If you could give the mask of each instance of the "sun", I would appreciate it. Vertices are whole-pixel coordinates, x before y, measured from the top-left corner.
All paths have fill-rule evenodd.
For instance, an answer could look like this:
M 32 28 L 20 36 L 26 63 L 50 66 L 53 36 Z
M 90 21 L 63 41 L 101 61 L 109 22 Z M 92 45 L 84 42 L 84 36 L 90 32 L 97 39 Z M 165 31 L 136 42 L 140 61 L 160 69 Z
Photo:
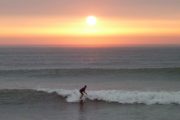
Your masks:
M 94 16 L 88 16 L 86 19 L 86 23 L 91 26 L 92 26 L 96 25 L 97 21 L 96 17 Z

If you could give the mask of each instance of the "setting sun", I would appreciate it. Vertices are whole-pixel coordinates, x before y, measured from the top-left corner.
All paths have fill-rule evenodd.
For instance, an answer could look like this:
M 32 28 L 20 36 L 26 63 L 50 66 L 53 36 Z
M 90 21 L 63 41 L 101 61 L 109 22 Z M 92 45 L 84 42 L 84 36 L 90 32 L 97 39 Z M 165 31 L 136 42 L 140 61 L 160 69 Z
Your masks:
M 88 16 L 86 19 L 87 24 L 91 26 L 94 26 L 95 25 L 97 21 L 95 16 Z
M 158 0 L 158 5 L 155 1 L 151 2 L 142 2 L 136 2 L 133 0 L 128 0 L 121 2 L 117 2 L 117 0 L 111 0 L 115 2 L 111 2 L 106 0 L 102 1 L 104 5 L 99 5 L 102 3 L 98 0 L 92 1 L 78 1 L 70 0 L 67 5 L 61 3 L 66 0 L 54 0 L 58 2 L 51 2 L 47 0 L 39 0 L 42 1 L 47 1 L 35 3 L 36 0 L 31 0 L 27 2 L 21 2 L 24 0 L 1 0 L 0 3 L 0 46 L 7 45 L 48 45 L 71 46 L 93 46 L 109 46 L 138 45 L 146 45 L 153 44 L 157 45 L 176 44 L 180 45 L 180 15 L 179 13 L 180 9 L 179 5 L 175 2 L 171 4 L 169 2 L 176 0 L 170 0 L 167 2 L 159 2 L 162 0 Z M 13 8 L 10 4 L 17 6 Z M 8 1 L 6 2 L 1 2 L 2 1 Z

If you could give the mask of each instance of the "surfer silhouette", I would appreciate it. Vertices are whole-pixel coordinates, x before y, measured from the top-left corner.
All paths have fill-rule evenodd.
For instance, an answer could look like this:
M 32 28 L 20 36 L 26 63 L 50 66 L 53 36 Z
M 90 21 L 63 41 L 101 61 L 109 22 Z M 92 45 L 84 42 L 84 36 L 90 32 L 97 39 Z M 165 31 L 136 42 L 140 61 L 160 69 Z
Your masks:
M 84 95 L 85 93 L 87 95 L 86 91 L 87 85 L 84 86 L 84 87 L 79 90 L 80 94 L 81 94 L 80 98 L 81 100 Z

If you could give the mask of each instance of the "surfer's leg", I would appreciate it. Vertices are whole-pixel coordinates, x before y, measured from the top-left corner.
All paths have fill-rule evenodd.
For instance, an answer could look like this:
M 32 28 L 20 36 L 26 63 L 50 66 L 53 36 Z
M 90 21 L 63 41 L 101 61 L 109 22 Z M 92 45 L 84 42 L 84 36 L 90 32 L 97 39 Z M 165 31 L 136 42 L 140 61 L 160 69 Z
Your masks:
M 84 94 L 81 92 L 80 91 L 81 95 L 80 98 L 81 100 Z

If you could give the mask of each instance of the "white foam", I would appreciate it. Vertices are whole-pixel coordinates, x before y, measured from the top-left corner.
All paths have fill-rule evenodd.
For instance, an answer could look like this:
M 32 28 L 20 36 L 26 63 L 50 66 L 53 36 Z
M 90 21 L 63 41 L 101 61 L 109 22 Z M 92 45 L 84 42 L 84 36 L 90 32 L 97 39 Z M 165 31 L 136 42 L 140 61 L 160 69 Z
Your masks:
M 133 103 L 146 104 L 148 105 L 153 104 L 169 104 L 173 103 L 180 104 L 180 91 L 175 92 L 159 91 L 161 92 L 149 91 L 133 91 L 115 90 L 103 90 L 99 91 L 88 91 L 88 94 L 87 99 L 92 100 L 99 100 L 109 102 L 115 102 L 123 104 L 135 104 Z M 80 94 L 78 90 L 74 90 L 56 89 L 39 89 L 37 90 L 44 91 L 50 93 L 55 92 L 60 95 L 64 97 L 66 97 L 67 102 L 78 102 L 79 100 Z

